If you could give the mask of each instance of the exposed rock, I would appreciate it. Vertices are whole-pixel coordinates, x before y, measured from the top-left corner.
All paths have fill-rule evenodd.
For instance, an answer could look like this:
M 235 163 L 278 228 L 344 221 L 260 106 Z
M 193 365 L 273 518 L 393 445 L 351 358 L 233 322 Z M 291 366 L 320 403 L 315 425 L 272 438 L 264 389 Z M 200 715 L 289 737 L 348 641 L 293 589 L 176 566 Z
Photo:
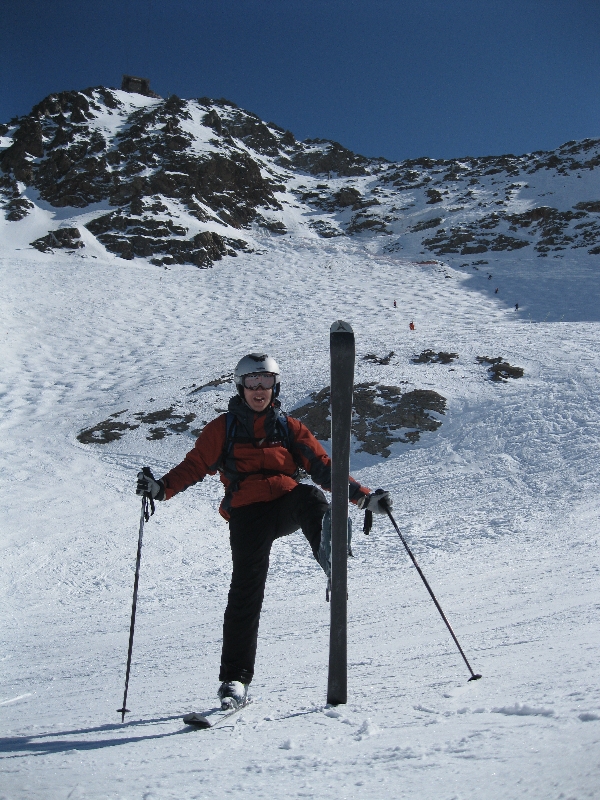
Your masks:
M 239 139 L 258 153 L 271 156 L 278 156 L 281 137 L 276 136 L 269 127 L 256 115 L 246 112 L 236 110 L 229 113 L 228 118 L 222 125 L 222 132 L 231 137 Z
M 19 197 L 9 201 L 5 206 L 7 212 L 5 217 L 9 221 L 17 221 L 27 216 L 29 212 L 34 206 L 34 205 L 31 201 L 24 197 Z
M 359 445 L 357 451 L 387 457 L 391 454 L 390 447 L 395 443 L 416 443 L 422 431 L 436 431 L 442 422 L 427 412 L 445 414 L 446 400 L 435 392 L 427 390 L 415 390 L 405 393 L 398 387 L 380 385 L 373 382 L 359 384 L 354 387 L 354 407 L 352 431 Z M 319 392 L 311 393 L 311 401 L 291 411 L 291 415 L 302 421 L 322 441 L 329 441 L 331 428 L 330 417 L 330 387 L 326 387 Z
M 499 215 L 493 214 L 471 223 L 451 228 L 448 232 L 444 230 L 437 232 L 436 236 L 423 240 L 423 245 L 430 250 L 438 255 L 453 253 L 459 253 L 465 255 L 481 253 L 489 251 L 514 250 L 529 246 L 530 242 L 500 233 L 493 235 L 488 233 L 489 229 L 498 225 L 500 221 Z
M 490 380 L 495 381 L 501 381 L 505 382 L 510 378 L 519 378 L 524 376 L 524 369 L 520 367 L 514 367 L 501 358 L 479 357 L 475 357 L 478 363 L 491 365 L 488 369 Z
M 81 236 L 80 231 L 76 228 L 60 228 L 54 231 L 50 231 L 46 236 L 37 239 L 30 244 L 40 251 L 46 253 L 53 252 L 54 249 L 79 249 L 84 247 L 84 243 L 81 240 Z
M 595 213 L 600 213 L 600 199 L 595 201 L 586 201 L 577 203 L 574 207 L 575 209 Z
M 394 351 L 390 351 L 387 356 L 383 357 L 379 357 L 375 354 L 367 354 L 363 356 L 363 360 L 379 365 L 389 365 L 391 360 L 394 355 Z
M 413 356 L 411 360 L 413 364 L 424 363 L 439 363 L 446 364 L 451 363 L 459 357 L 457 353 L 454 353 L 442 351 L 436 353 L 433 350 L 427 349 L 417 356 Z
M 281 235 L 286 233 L 287 229 L 284 223 L 278 220 L 269 220 L 265 218 L 261 215 L 257 213 L 256 220 L 257 224 L 261 227 L 264 228 L 272 233 Z
M 325 220 L 317 220 L 309 223 L 310 227 L 323 238 L 332 238 L 345 235 L 343 231 L 335 227 Z
M 534 246 L 539 253 L 562 249 L 566 246 L 585 246 L 600 241 L 600 237 L 595 236 L 596 223 L 592 222 L 589 230 L 581 234 L 577 233 L 579 226 L 570 227 L 571 222 L 587 217 L 586 211 L 582 210 L 573 211 L 569 210 L 562 212 L 555 208 L 549 207 L 538 207 L 522 214 L 514 215 L 507 215 L 506 219 L 510 222 L 510 230 L 515 231 L 519 227 L 530 228 L 535 222 L 538 236 Z
M 534 195 L 519 195 L 530 186 L 523 179 L 544 169 L 544 194 L 550 195 L 552 181 L 600 167 L 600 139 L 568 142 L 551 152 L 452 159 L 417 158 L 394 164 L 357 155 L 338 143 L 319 139 L 298 142 L 292 133 L 222 99 L 184 100 L 173 95 L 164 101 L 152 92 L 146 79 L 127 76 L 126 90 L 148 95 L 146 105 L 104 87 L 51 94 L 35 106 L 29 114 L 0 127 L 4 148 L 0 153 L 0 202 L 9 221 L 22 220 L 34 206 L 37 192 L 44 202 L 59 208 L 86 209 L 93 203 L 102 203 L 105 211 L 87 224 L 108 250 L 126 259 L 146 258 L 156 264 L 189 263 L 205 267 L 248 246 L 236 235 L 225 238 L 222 226 L 256 232 L 256 224 L 276 234 L 286 232 L 282 203 L 300 208 L 299 221 L 324 238 L 361 233 L 365 238 L 395 234 L 382 248 L 386 253 L 396 251 L 414 247 L 440 255 L 458 253 L 466 255 L 531 247 L 541 257 L 556 251 L 585 247 L 592 254 L 600 253 L 600 200 L 585 199 L 569 209 L 539 206 L 514 214 L 506 209 L 527 207 Z M 200 239 L 189 234 L 190 216 L 202 223 Z M 437 216 L 422 220 L 424 205 L 438 204 Z M 282 194 L 287 188 L 296 195 L 294 201 Z M 297 186 L 298 173 L 303 173 L 305 185 Z M 452 214 L 455 224 L 442 227 Z
M 34 186 L 44 200 L 55 206 L 83 208 L 93 203 L 108 199 L 118 210 L 88 224 L 89 229 L 101 228 L 101 240 L 109 250 L 127 259 L 138 256 L 208 267 L 215 260 L 245 247 L 245 243 L 206 232 L 212 241 L 166 242 L 182 233 L 165 220 L 157 237 L 153 220 L 133 220 L 126 208 L 140 215 L 148 211 L 149 199 L 160 195 L 178 200 L 197 218 L 204 221 L 207 215 L 202 206 L 210 207 L 224 223 L 238 228 L 249 226 L 256 216 L 258 206 L 280 209 L 269 180 L 263 178 L 259 164 L 244 150 L 199 155 L 190 148 L 192 136 L 181 128 L 181 121 L 190 117 L 186 102 L 174 96 L 161 103 L 134 111 L 116 139 L 110 145 L 101 133 L 86 124 L 103 103 L 115 108 L 117 101 L 107 89 L 52 95 L 36 107 L 30 116 L 22 119 L 13 136 L 12 144 L 0 156 L 3 173 L 1 189 L 6 199 L 5 207 L 11 220 L 24 217 L 31 206 L 30 200 L 19 196 L 18 180 Z M 271 142 L 273 135 L 261 120 L 253 119 L 245 125 L 229 121 L 231 127 L 247 137 L 264 136 Z M 272 230 L 282 232 L 281 223 L 273 221 Z M 217 114 L 215 110 L 211 119 L 216 125 Z
M 220 117 L 215 109 L 212 109 L 204 115 L 203 120 L 203 124 L 214 129 L 218 134 L 222 134 L 223 126 L 222 121 Z
M 405 393 L 397 386 L 385 386 L 371 382 L 358 384 L 354 388 L 354 408 L 352 429 L 358 445 L 358 451 L 389 457 L 393 443 L 415 443 L 423 431 L 435 431 L 441 424 L 441 420 L 431 414 L 444 415 L 447 401 L 436 392 L 416 389 Z M 113 414 L 107 419 L 80 432 L 76 439 L 85 444 L 104 444 L 120 439 L 130 431 L 143 427 L 147 440 L 159 440 L 168 436 L 185 434 L 197 437 L 203 428 L 190 429 L 190 425 L 196 418 L 196 414 L 182 409 L 173 404 L 165 408 L 126 414 L 127 410 Z M 320 440 L 327 441 L 330 437 L 330 388 L 326 387 L 320 391 L 312 393 L 308 402 L 291 412 L 292 416 L 303 421 Z M 190 396 L 231 382 L 231 375 L 227 374 L 194 388 Z M 391 353 L 380 361 L 384 364 L 392 357 Z M 225 410 L 217 407 L 217 414 Z
M 150 412 L 139 412 L 133 415 L 134 417 L 144 424 L 153 424 L 173 418 L 173 405 L 168 408 Z
M 366 165 L 370 162 L 364 157 L 356 154 L 336 142 L 319 139 L 309 139 L 304 142 L 305 145 L 314 145 L 314 149 L 301 150 L 291 157 L 291 162 L 295 167 L 314 175 L 334 173 L 341 177 L 347 177 L 367 174 Z
M 133 425 L 110 418 L 90 428 L 82 430 L 77 436 L 77 440 L 81 443 L 86 444 L 105 444 L 120 439 L 126 431 L 136 429 L 138 425 Z
M 146 96 L 158 98 L 159 96 L 150 90 L 150 83 L 149 79 L 127 75 L 123 75 L 121 89 L 124 91 L 138 93 Z
M 94 426 L 81 431 L 77 438 L 82 444 L 105 444 L 120 439 L 127 431 L 136 429 L 143 425 L 155 426 L 149 428 L 147 439 L 152 440 L 161 439 L 173 433 L 179 434 L 189 430 L 190 424 L 197 416 L 193 413 L 181 414 L 175 413 L 172 407 L 151 412 L 139 412 L 132 415 L 132 423 L 115 419 L 125 413 L 125 411 L 114 414 L 110 417 Z M 170 421 L 167 427 L 156 426 L 156 422 L 163 422 Z
M 426 194 L 429 199 L 427 200 L 427 204 L 435 204 L 443 201 L 443 197 L 441 193 L 435 189 L 431 188 L 426 190 Z
M 349 235 L 369 231 L 386 232 L 388 229 L 384 221 L 378 218 L 369 217 L 365 219 L 362 215 L 355 215 L 346 229 Z
M 233 383 L 233 373 L 227 373 L 223 375 L 198 387 L 194 387 L 192 392 L 189 394 L 195 394 L 200 392 L 208 388 L 215 388 L 218 386 L 230 383 Z
M 417 232 L 433 228 L 439 227 L 442 221 L 442 217 L 436 217 L 432 219 L 425 220 L 415 224 L 410 230 L 413 232 Z
M 361 194 L 355 187 L 344 187 L 335 193 L 333 197 L 336 206 L 343 207 L 354 206 L 361 198 Z
M 216 233 L 208 231 L 201 232 L 190 239 L 182 238 L 187 235 L 187 229 L 176 225 L 169 219 L 153 219 L 132 217 L 117 211 L 89 221 L 86 226 L 108 250 L 128 260 L 138 257 L 149 257 L 156 265 L 181 264 L 189 263 L 202 268 L 209 267 L 215 261 L 219 260 L 226 254 L 231 255 L 246 248 L 246 242 L 223 237 Z

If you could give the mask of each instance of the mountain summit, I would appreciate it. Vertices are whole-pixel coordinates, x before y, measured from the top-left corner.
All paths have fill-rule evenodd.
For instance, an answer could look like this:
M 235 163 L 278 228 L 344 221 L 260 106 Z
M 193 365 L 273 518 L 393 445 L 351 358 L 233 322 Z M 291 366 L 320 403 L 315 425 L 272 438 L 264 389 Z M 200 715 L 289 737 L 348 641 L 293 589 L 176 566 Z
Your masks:
M 592 254 L 600 254 L 600 195 L 596 170 L 600 165 L 600 138 L 568 142 L 552 152 L 439 160 L 424 157 L 395 163 L 359 156 L 338 143 L 320 139 L 297 141 L 293 134 L 225 100 L 167 98 L 99 87 L 49 95 L 27 115 L 0 126 L 0 202 L 9 221 L 18 222 L 38 207 L 62 210 L 50 219 L 51 229 L 30 244 L 43 251 L 83 248 L 92 241 L 124 259 L 145 258 L 158 265 L 187 263 L 206 268 L 221 257 L 264 248 L 267 238 L 286 234 L 303 238 L 361 237 L 375 250 L 421 256 L 463 257 L 493 251 L 534 250 L 541 258 L 570 248 L 583 248 Z

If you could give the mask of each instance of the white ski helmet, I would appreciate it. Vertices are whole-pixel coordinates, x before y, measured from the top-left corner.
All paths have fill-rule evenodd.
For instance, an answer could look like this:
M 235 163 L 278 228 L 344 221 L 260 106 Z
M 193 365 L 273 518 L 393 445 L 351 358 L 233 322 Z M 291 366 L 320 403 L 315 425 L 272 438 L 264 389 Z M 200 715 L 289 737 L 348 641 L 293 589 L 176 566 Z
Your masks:
M 273 392 L 273 398 L 278 396 L 280 389 L 280 377 L 278 364 L 272 357 L 266 354 L 250 353 L 242 358 L 235 367 L 234 374 L 234 380 L 239 394 L 243 397 L 243 379 L 245 375 L 260 373 L 271 373 L 275 375 L 275 386 Z

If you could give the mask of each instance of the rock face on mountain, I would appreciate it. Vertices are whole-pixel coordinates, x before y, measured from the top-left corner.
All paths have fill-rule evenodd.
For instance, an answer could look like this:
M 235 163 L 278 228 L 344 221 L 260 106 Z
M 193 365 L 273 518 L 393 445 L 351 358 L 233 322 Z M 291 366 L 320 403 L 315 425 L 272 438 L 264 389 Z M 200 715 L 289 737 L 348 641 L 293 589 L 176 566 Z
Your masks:
M 63 210 L 54 229 L 32 245 L 43 251 L 82 245 L 57 245 L 70 237 L 62 231 L 86 228 L 106 250 L 125 259 L 144 258 L 160 266 L 177 263 L 206 267 L 226 256 L 261 247 L 265 237 L 290 233 L 325 238 L 344 236 L 377 237 L 382 251 L 456 258 L 490 252 L 527 250 L 542 258 L 578 247 L 600 255 L 600 139 L 569 142 L 552 152 L 443 160 L 423 158 L 396 163 L 359 156 L 335 142 L 317 139 L 298 142 L 290 132 L 224 100 L 161 98 L 149 90 L 139 93 L 98 87 L 49 95 L 27 115 L 0 126 L 0 201 L 7 220 L 15 223 L 27 216 L 38 201 Z

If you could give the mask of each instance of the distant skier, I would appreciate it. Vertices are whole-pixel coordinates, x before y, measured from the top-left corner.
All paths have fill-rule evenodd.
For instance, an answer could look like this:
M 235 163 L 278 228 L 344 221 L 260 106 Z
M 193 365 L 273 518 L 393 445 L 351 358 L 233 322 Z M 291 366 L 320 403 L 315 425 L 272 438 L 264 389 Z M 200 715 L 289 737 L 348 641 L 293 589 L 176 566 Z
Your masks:
M 499 290 L 498 286 L 495 290 L 495 294 L 497 294 Z
M 395 310 L 397 307 L 397 303 L 395 299 L 393 302 L 393 306 Z
M 519 309 L 519 305 L 517 302 L 515 305 L 515 310 L 518 311 Z
M 278 398 L 280 387 L 279 367 L 273 358 L 267 355 L 252 353 L 241 359 L 233 372 L 238 393 L 230 400 L 228 413 L 222 414 L 204 427 L 193 448 L 180 463 L 159 480 L 138 472 L 137 494 L 149 493 L 156 500 L 167 500 L 217 471 L 226 490 L 219 512 L 229 523 L 233 568 L 223 628 L 223 640 L 218 694 L 223 709 L 238 707 L 246 703 L 248 686 L 253 678 L 260 616 L 269 564 L 270 548 L 276 539 L 302 529 L 315 558 L 328 574 L 330 567 L 322 535 L 324 514 L 330 509 L 325 496 L 316 486 L 300 483 L 302 469 L 325 490 L 331 489 L 331 460 L 321 445 L 300 421 L 283 413 Z M 349 476 L 349 500 L 365 510 L 381 513 L 393 505 L 388 492 L 375 494 Z
M 412 332 L 413 331 L 415 330 L 415 326 L 413 321 L 412 320 L 409 324 L 409 328 Z

